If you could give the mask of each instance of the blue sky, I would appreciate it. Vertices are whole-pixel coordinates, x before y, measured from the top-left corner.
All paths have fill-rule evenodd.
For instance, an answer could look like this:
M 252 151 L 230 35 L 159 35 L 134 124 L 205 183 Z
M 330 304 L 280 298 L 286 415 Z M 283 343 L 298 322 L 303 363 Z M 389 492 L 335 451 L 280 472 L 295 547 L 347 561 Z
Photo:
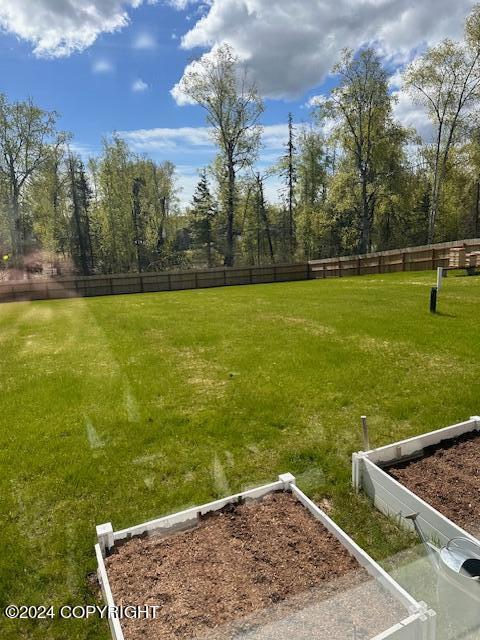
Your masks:
M 84 155 L 98 153 L 102 136 L 121 131 L 137 151 L 146 153 L 158 160 L 170 160 L 177 164 L 183 202 L 189 201 L 196 179 L 196 170 L 213 158 L 213 152 L 205 130 L 204 114 L 199 107 L 178 105 L 170 93 L 192 59 L 209 51 L 217 42 L 228 41 L 248 63 L 266 101 L 263 164 L 272 161 L 282 153 L 287 115 L 290 110 L 297 122 L 308 120 L 309 110 L 306 103 L 311 96 L 328 92 L 332 82 L 327 73 L 345 45 L 354 48 L 375 40 L 393 69 L 408 60 L 418 48 L 447 36 L 459 36 L 464 18 L 474 2 L 467 0 L 457 0 L 453 10 L 449 0 L 341 0 L 322 2 L 317 0 L 163 0 L 144 2 L 140 0 L 97 0 L 92 4 L 83 0 L 0 0 L 0 53 L 2 64 L 2 90 L 11 99 L 24 99 L 29 96 L 42 107 L 61 113 L 60 126 L 74 133 L 74 145 Z M 398 115 L 421 124 L 421 115 L 404 98 Z M 277 185 L 272 184 L 268 193 L 275 197 Z M 433 7 L 436 13 L 435 25 L 431 19 Z

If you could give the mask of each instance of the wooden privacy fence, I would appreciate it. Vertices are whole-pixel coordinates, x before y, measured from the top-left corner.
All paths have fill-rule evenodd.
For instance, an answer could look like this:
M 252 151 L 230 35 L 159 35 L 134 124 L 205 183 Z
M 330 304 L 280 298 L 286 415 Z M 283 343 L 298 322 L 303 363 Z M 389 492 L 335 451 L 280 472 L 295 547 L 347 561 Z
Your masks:
M 309 262 L 310 278 L 319 278 L 388 273 L 394 272 L 432 270 L 438 267 L 448 268 L 450 251 L 454 247 L 464 246 L 469 252 L 480 251 L 480 239 L 469 239 L 409 248 L 392 250 L 353 256 L 315 260 Z
M 45 280 L 37 279 L 0 283 L 0 301 L 52 299 L 71 297 L 83 297 L 135 293 L 167 291 L 237 285 L 304 280 L 309 278 L 309 263 L 249 267 L 220 268 L 198 271 L 194 270 L 170 272 L 152 272 L 81 277 L 73 276 Z
M 35 300 L 74 297 L 82 297 L 189 289 L 304 280 L 314 278 L 324 278 L 408 271 L 430 270 L 440 266 L 448 268 L 449 262 L 449 254 L 452 247 L 464 246 L 469 252 L 480 251 L 480 239 L 467 240 L 353 256 L 323 259 L 297 264 L 283 264 L 263 266 L 222 268 L 168 272 L 155 272 L 103 275 L 83 277 L 75 276 L 0 282 L 0 302 L 24 300 Z

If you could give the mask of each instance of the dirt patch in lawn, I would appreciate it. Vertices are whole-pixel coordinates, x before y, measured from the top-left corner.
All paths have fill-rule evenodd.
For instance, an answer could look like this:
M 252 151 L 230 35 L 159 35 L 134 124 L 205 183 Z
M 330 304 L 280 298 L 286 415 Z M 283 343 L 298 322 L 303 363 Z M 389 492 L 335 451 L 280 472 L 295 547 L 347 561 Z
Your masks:
M 155 536 L 133 539 L 120 546 L 106 561 L 108 575 L 116 604 L 160 604 L 161 609 L 155 620 L 123 620 L 122 625 L 127 640 L 190 638 L 319 638 L 333 640 L 355 637 L 370 638 L 388 628 L 408 615 L 358 564 L 346 550 L 291 494 L 281 492 L 268 495 L 260 501 L 231 506 L 206 517 L 197 528 L 166 538 Z
M 480 435 L 476 431 L 444 442 L 438 445 L 426 448 L 422 458 L 390 467 L 385 470 L 397 480 L 444 515 L 473 535 L 480 537 L 480 467 L 478 463 L 480 455 Z

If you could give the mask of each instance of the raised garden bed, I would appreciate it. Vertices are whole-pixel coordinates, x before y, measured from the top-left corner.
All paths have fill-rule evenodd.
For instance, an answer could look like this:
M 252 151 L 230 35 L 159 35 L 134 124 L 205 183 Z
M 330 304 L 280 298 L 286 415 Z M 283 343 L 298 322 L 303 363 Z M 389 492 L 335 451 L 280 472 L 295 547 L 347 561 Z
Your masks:
M 473 535 L 480 539 L 480 469 L 478 464 L 480 457 L 480 433 L 475 431 L 426 448 L 422 458 L 396 464 L 386 469 L 389 474 L 448 518 Z
M 156 604 L 162 607 L 155 620 L 109 620 L 114 640 L 194 638 L 232 638 L 267 639 L 271 638 L 324 639 L 369 638 L 399 640 L 404 638 L 433 640 L 435 615 L 405 591 L 322 511 L 297 488 L 293 476 L 285 473 L 278 482 L 115 533 L 110 524 L 98 526 L 99 542 L 96 547 L 99 578 L 107 605 Z
M 363 489 L 373 500 L 376 506 L 383 512 L 398 519 L 405 527 L 412 528 L 412 521 L 405 517 L 417 513 L 417 522 L 425 535 L 443 546 L 451 539 L 458 536 L 480 539 L 480 472 L 478 466 L 480 447 L 480 417 L 474 415 L 470 420 L 442 429 L 366 452 L 360 452 L 353 455 L 353 484 L 358 489 Z

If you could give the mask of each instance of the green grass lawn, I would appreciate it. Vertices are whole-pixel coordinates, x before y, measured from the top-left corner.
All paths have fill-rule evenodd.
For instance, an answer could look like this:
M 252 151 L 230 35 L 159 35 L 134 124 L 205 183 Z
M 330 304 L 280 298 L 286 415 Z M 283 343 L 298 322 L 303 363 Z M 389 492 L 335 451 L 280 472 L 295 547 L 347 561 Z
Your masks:
M 412 541 L 350 490 L 350 455 L 362 447 L 359 415 L 368 414 L 373 446 L 457 422 L 480 412 L 480 278 L 447 277 L 439 301 L 440 315 L 428 314 L 429 290 L 436 276 L 429 272 L 191 291 L 0 305 L 1 419 L 0 444 L 0 517 L 2 541 L 0 563 L 0 607 L 11 602 L 19 604 L 83 604 L 95 598 L 86 576 L 97 568 L 94 555 L 95 525 L 109 520 L 118 529 L 275 479 L 280 472 L 294 472 L 301 488 L 331 508 L 334 519 L 377 559 L 385 559 Z M 104 622 L 9 622 L 0 617 L 0 638 L 105 639 L 109 636 Z

